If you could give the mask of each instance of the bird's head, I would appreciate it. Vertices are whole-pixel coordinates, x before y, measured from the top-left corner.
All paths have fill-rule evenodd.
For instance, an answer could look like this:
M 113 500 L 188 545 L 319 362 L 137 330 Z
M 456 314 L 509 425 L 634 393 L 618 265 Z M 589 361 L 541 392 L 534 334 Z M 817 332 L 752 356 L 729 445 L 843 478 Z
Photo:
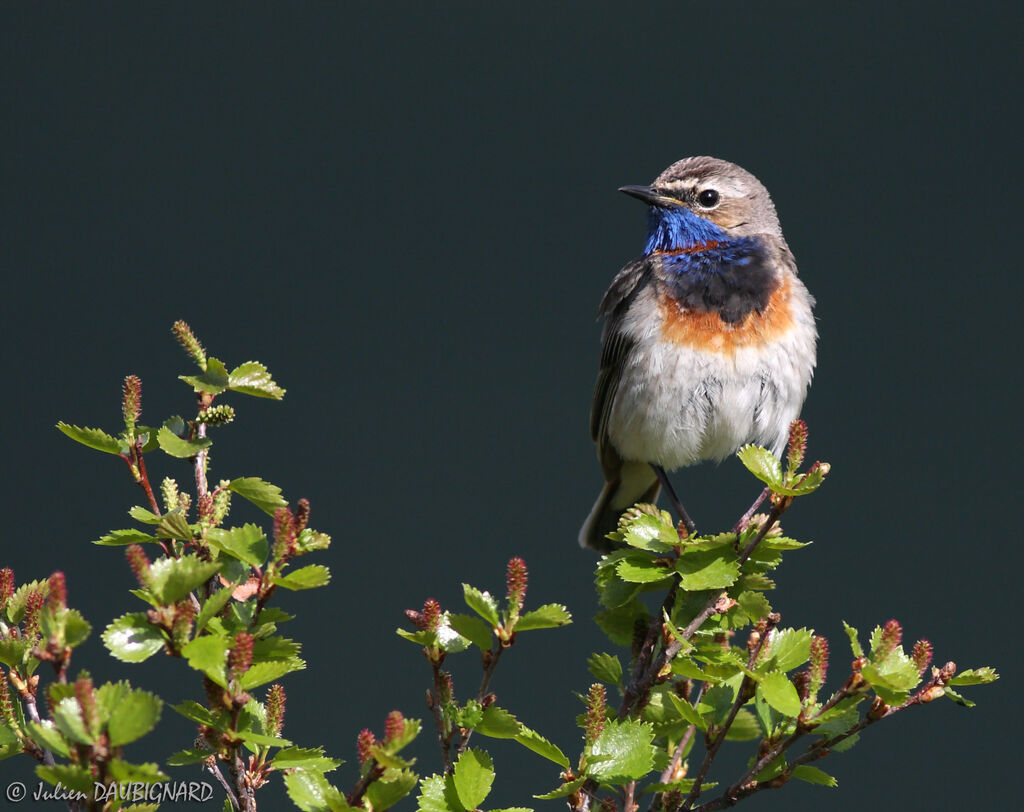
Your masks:
M 749 172 L 729 162 L 709 157 L 690 157 L 674 163 L 658 176 L 650 186 L 624 186 L 619 190 L 649 204 L 649 230 L 645 253 L 698 249 L 701 245 L 760 235 L 770 235 L 781 238 L 781 230 L 773 203 L 765 187 Z

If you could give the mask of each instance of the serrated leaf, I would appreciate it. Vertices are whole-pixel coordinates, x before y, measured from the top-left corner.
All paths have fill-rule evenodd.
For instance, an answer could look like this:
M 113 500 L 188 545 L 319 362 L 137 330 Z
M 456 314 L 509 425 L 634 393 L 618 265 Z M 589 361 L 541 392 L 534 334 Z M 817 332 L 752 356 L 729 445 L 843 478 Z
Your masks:
M 572 622 L 571 615 L 565 606 L 553 603 L 544 605 L 536 609 L 521 615 L 515 625 L 516 632 L 538 629 L 554 628 L 566 625 Z
M 195 623 L 195 631 L 197 635 L 203 630 L 212 618 L 220 614 L 231 598 L 232 592 L 244 581 L 244 576 L 233 583 L 214 592 L 203 604 Z
M 225 666 L 229 645 L 225 638 L 213 635 L 202 635 L 190 641 L 183 646 L 181 652 L 187 659 L 189 666 L 207 675 L 213 682 L 222 687 L 226 687 Z
M 217 562 L 207 562 L 200 560 L 197 556 L 189 554 L 178 558 L 165 557 L 157 560 L 150 566 L 148 588 L 161 604 L 165 605 L 175 603 L 186 597 L 192 590 L 197 588 L 218 572 L 222 565 Z
M 350 808 L 341 792 L 327 781 L 322 772 L 299 768 L 284 774 L 284 779 L 288 796 L 302 812 L 344 812 Z
M 486 752 L 471 747 L 463 752 L 454 766 L 453 781 L 457 796 L 464 809 L 469 810 L 476 810 L 488 795 L 495 776 L 492 759 Z
M 477 732 L 493 738 L 515 738 L 520 732 L 521 726 L 517 719 L 509 712 L 492 704 L 484 709 L 481 719 L 474 727 Z
M 215 395 L 222 393 L 227 387 L 229 378 L 226 368 L 222 362 L 215 358 L 207 358 L 206 368 L 201 374 L 192 376 L 179 375 L 179 378 L 192 386 L 194 391 Z
M 259 509 L 272 516 L 279 508 L 287 506 L 287 502 L 282 497 L 280 488 L 257 477 L 244 477 L 232 480 L 227 487 L 231 491 L 237 494 L 253 504 Z
M 295 570 L 285 575 L 274 576 L 273 584 L 293 591 L 309 589 L 323 586 L 330 582 L 330 571 L 325 565 L 313 564 Z
M 275 755 L 272 762 L 277 770 L 300 768 L 312 769 L 325 773 L 333 770 L 345 762 L 341 760 L 329 758 L 324 755 L 322 747 L 310 748 L 300 748 L 295 746 L 279 750 Z
M 859 634 L 857 630 L 844 621 L 843 622 L 844 629 L 850 641 L 851 648 L 855 658 L 864 656 L 864 653 L 858 639 Z
M 736 600 L 745 615 L 753 622 L 767 616 L 771 611 L 771 607 L 766 597 L 761 592 L 748 591 L 744 591 L 737 596 Z
M 814 784 L 831 787 L 838 787 L 838 782 L 834 777 L 815 767 L 808 765 L 798 765 L 792 771 L 792 777 Z
M 520 729 L 514 738 L 518 743 L 537 754 L 559 765 L 565 769 L 569 769 L 569 761 L 561 750 L 554 744 L 536 732 L 520 723 Z
M 737 455 L 745 467 L 756 477 L 774 490 L 782 484 L 782 473 L 780 461 L 769 450 L 753 445 L 747 445 L 738 450 Z
M 664 580 L 672 576 L 672 570 L 667 568 L 664 563 L 658 564 L 656 560 L 647 556 L 636 556 L 620 560 L 615 568 L 619 577 L 628 582 L 635 583 L 651 583 Z
M 975 707 L 975 703 L 965 698 L 948 685 L 943 686 L 943 693 L 942 695 L 951 700 L 962 707 L 971 708 Z
M 463 595 L 467 606 L 479 615 L 493 627 L 497 628 L 500 624 L 497 600 L 487 592 L 483 592 L 463 582 Z
M 144 613 L 130 613 L 121 616 L 108 625 L 102 635 L 102 640 L 112 656 L 121 661 L 135 663 L 144 661 L 164 647 L 164 635 L 159 628 L 149 623 Z
M 726 735 L 726 740 L 731 741 L 748 741 L 760 737 L 762 732 L 757 720 L 753 713 L 744 708 L 737 713 Z
M 169 777 L 159 769 L 159 765 L 153 763 L 133 764 L 114 757 L 108 764 L 109 777 L 115 782 L 126 784 L 132 782 L 151 784 L 169 781 Z
M 805 628 L 797 629 L 788 628 L 781 630 L 773 630 L 767 644 L 768 668 L 774 668 L 784 672 L 789 671 L 801 665 L 809 659 L 810 653 L 810 646 L 813 633 Z
M 168 757 L 166 761 L 169 766 L 183 766 L 204 761 L 212 755 L 214 755 L 213 751 L 202 749 L 187 749 L 185 750 L 177 751 Z
M 140 689 L 132 690 L 111 708 L 107 728 L 111 746 L 117 747 L 140 738 L 154 728 L 159 720 L 163 704 L 159 697 Z
M 683 719 L 690 724 L 694 725 L 697 729 L 703 731 L 707 729 L 707 722 L 695 708 L 685 699 L 678 696 L 673 691 L 666 691 L 664 695 L 669 699 L 671 703 Z
M 381 778 L 371 783 L 367 789 L 366 796 L 372 809 L 378 812 L 389 809 L 406 796 L 416 787 L 418 780 L 418 775 L 408 770 L 387 770 Z
M 618 784 L 642 778 L 652 770 L 654 765 L 652 744 L 654 733 L 651 725 L 633 720 L 627 719 L 620 721 L 614 720 L 607 722 L 605 727 L 591 747 L 589 755 L 601 759 L 595 763 L 588 759 L 587 774 L 603 783 Z
M 465 614 L 449 614 L 448 619 L 449 624 L 458 634 L 474 643 L 482 651 L 490 651 L 494 638 L 493 629 L 481 618 Z
M 91 745 L 95 743 L 95 738 L 86 728 L 83 720 L 80 706 L 74 697 L 66 697 L 59 702 L 50 711 L 56 726 L 65 739 L 82 744 Z
M 795 717 L 800 713 L 801 707 L 800 699 L 795 687 L 782 671 L 772 671 L 761 678 L 757 685 L 757 691 L 771 707 L 787 717 Z
M 421 781 L 417 808 L 418 812 L 464 812 L 450 806 L 445 796 L 445 779 L 439 775 L 433 775 Z
M 280 400 L 286 392 L 274 382 L 270 374 L 264 365 L 255 361 L 249 361 L 238 366 L 230 373 L 228 386 L 233 391 L 260 397 Z
M 292 741 L 279 737 L 251 731 L 235 731 L 233 735 L 239 740 L 247 744 L 268 747 L 274 746 L 279 747 L 287 747 L 292 745 Z
M 303 670 L 306 666 L 306 662 L 296 657 L 285 660 L 270 660 L 263 662 L 257 662 L 252 664 L 241 680 L 241 688 L 247 691 L 264 684 L 278 679 L 286 674 L 299 670 Z
M 587 776 L 584 775 L 570 782 L 564 784 L 560 787 L 548 793 L 541 795 L 534 795 L 533 797 L 538 799 L 545 800 L 555 799 L 569 796 L 581 787 L 587 780 Z
M 805 495 L 813 492 L 818 489 L 825 479 L 829 472 L 829 468 L 825 466 L 814 468 L 799 476 L 791 483 L 774 489 L 776 493 L 793 496 Z
M 132 544 L 147 543 L 157 543 L 157 537 L 132 529 L 124 529 L 111 531 L 92 543 L 101 546 L 124 546 Z
M 161 516 L 152 512 L 145 508 L 140 506 L 133 506 L 128 512 L 131 517 L 142 523 L 156 525 L 161 521 Z
M 185 700 L 177 705 L 171 706 L 173 710 L 186 718 L 198 723 L 213 727 L 219 730 L 223 728 L 223 726 L 215 715 L 208 709 L 196 702 L 191 700 Z
M 41 765 L 36 767 L 36 775 L 53 785 L 62 785 L 65 791 L 70 790 L 87 794 L 87 798 L 92 798 L 93 786 L 93 778 L 90 772 L 83 767 L 63 764 L 57 765 Z
M 178 507 L 161 516 L 155 526 L 155 534 L 160 538 L 166 538 L 187 541 L 191 541 L 193 536 L 187 521 Z
M 68 437 L 86 446 L 105 453 L 114 454 L 121 454 L 120 445 L 118 440 L 100 429 L 80 427 L 62 422 L 57 423 L 57 428 Z
M 730 548 L 725 549 L 704 551 L 680 556 L 676 563 L 676 569 L 680 574 L 680 584 L 683 589 L 690 592 L 711 589 L 722 589 L 730 586 L 739 578 L 739 566 L 736 560 L 736 553 Z
M 65 758 L 69 758 L 69 748 L 67 743 L 52 721 L 42 719 L 41 723 L 29 722 L 27 724 L 33 740 L 44 748 Z M 0 745 L 6 745 L 18 741 L 17 736 L 8 728 L 0 723 Z M 7 690 L 4 686 L 0 690 Z
M 623 671 L 622 666 L 617 656 L 605 653 L 594 653 L 588 660 L 588 668 L 591 674 L 598 680 L 615 685 L 621 684 Z
M 158 432 L 157 437 L 160 448 L 166 453 L 173 457 L 185 459 L 193 457 L 201 451 L 212 445 L 212 441 L 208 438 L 198 438 L 194 440 L 183 439 L 172 432 L 167 426 L 162 426 Z
M 958 674 L 951 679 L 948 684 L 960 686 L 965 686 L 990 683 L 1000 678 L 998 673 L 991 667 L 982 667 L 980 668 L 966 670 Z
M 679 544 L 679 537 L 671 518 L 667 512 L 661 511 L 657 517 L 644 513 L 630 520 L 621 532 L 623 541 L 631 547 L 652 552 L 666 552 L 671 550 Z
M 259 567 L 265 562 L 269 551 L 269 546 L 267 538 L 261 529 L 254 524 L 248 523 L 242 526 L 227 529 L 213 528 L 207 532 L 206 540 L 217 549 L 228 554 L 249 565 Z
M 63 627 L 60 633 L 63 638 L 63 645 L 74 648 L 86 640 L 91 632 L 91 626 L 84 618 L 78 610 L 72 609 L 65 609 L 60 612 L 58 625 Z M 50 612 L 43 612 L 40 617 L 44 620 L 52 616 Z M 44 634 L 48 624 L 44 622 Z

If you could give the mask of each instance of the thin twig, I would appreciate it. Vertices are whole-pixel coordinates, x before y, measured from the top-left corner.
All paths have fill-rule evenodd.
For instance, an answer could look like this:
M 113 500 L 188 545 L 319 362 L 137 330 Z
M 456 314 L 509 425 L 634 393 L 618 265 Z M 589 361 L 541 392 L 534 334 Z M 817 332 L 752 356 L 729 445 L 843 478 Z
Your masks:
M 237 796 L 229 783 L 224 776 L 218 765 L 215 762 L 206 766 L 206 770 L 214 776 L 221 785 L 234 809 L 239 809 L 240 807 Z
M 370 784 L 382 776 L 385 770 L 385 768 L 375 761 L 373 767 L 363 776 L 362 776 L 353 789 L 346 797 L 347 804 L 352 807 L 359 806 L 362 799 Z
M 450 735 L 445 733 L 445 726 L 441 704 L 441 679 L 440 663 L 431 662 L 433 673 L 434 690 L 432 696 L 428 691 L 428 699 L 434 719 L 438 742 L 441 752 L 443 762 L 446 774 L 452 770 L 451 758 L 449 749 Z
M 499 658 L 505 647 L 496 638 L 492 648 L 488 653 L 481 682 L 476 699 L 482 703 L 487 695 L 490 682 L 496 669 Z M 465 728 L 461 735 L 457 750 L 457 754 L 461 755 L 466 749 L 473 732 L 473 728 Z

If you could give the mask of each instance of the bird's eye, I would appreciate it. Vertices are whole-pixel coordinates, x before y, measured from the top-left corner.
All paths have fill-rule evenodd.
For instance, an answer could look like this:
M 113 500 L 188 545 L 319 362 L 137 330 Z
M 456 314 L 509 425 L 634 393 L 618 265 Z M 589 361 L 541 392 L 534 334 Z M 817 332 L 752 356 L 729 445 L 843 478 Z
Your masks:
M 718 192 L 712 189 L 707 189 L 700 192 L 697 197 L 697 201 L 700 206 L 704 208 L 713 208 L 719 201 L 720 197 Z

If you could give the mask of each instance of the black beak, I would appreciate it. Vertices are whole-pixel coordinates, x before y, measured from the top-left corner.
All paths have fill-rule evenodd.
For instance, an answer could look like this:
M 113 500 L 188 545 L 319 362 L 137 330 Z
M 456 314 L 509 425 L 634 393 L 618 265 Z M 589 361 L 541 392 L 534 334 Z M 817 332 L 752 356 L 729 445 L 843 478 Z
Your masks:
M 680 201 L 673 198 L 667 197 L 658 193 L 648 186 L 636 185 L 629 185 L 618 188 L 618 191 L 645 202 L 649 205 L 665 208 L 680 205 Z

